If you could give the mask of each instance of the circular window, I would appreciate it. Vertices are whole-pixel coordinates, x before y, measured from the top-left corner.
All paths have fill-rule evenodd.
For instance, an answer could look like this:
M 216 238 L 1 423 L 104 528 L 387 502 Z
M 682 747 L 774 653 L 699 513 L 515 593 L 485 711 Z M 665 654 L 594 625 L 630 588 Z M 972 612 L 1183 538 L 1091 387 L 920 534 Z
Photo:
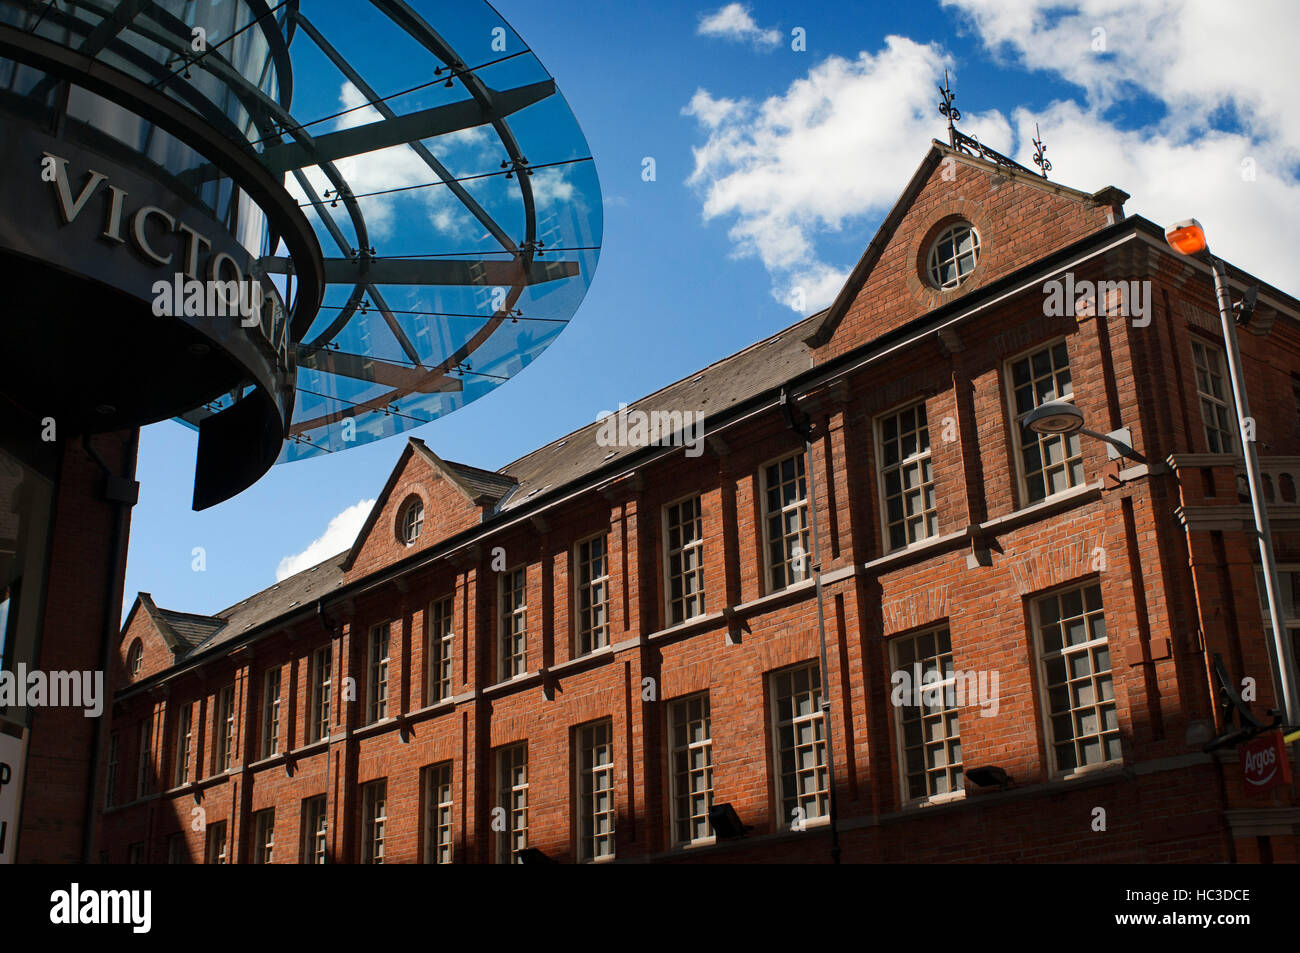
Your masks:
M 139 675 L 142 667 L 143 655 L 143 647 L 141 642 L 138 638 L 132 645 L 128 654 L 128 666 L 131 677 L 135 677 Z
M 423 520 L 423 505 L 421 499 L 415 498 L 406 505 L 401 515 L 399 533 L 401 541 L 408 545 L 414 543 L 421 533 Z
M 952 224 L 943 230 L 931 246 L 928 257 L 928 271 L 931 283 L 940 290 L 948 290 L 956 287 L 966 279 L 975 268 L 980 252 L 980 238 L 971 223 L 960 221 Z

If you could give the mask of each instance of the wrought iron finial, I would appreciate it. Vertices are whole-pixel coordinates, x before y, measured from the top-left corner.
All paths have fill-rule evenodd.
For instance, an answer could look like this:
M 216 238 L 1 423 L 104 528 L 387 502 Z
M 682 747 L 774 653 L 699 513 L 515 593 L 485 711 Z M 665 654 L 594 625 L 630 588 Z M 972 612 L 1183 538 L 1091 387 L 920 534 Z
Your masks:
M 938 106 L 939 113 L 947 119 L 948 125 L 950 144 L 955 148 L 957 144 L 956 132 L 953 124 L 961 119 L 961 114 L 959 109 L 953 105 L 955 94 L 950 88 L 947 69 L 945 69 L 943 86 L 939 87 L 942 99 Z
M 939 113 L 947 119 L 950 146 L 958 152 L 983 159 L 1003 168 L 1017 170 L 1032 174 L 1027 168 L 979 141 L 976 136 L 964 133 L 955 128 L 955 123 L 961 120 L 962 114 L 954 104 L 956 94 L 951 90 L 947 70 L 945 69 L 943 84 L 939 89 L 942 99 L 938 106 Z M 1050 164 L 1044 158 L 1045 170 L 1050 170 Z M 1035 161 L 1041 158 L 1041 152 L 1036 156 Z
M 1052 168 L 1052 164 L 1045 156 L 1046 148 L 1041 139 L 1038 125 L 1036 122 L 1035 127 L 1035 137 L 1032 141 L 1035 147 L 1035 151 L 1033 157 L 1033 162 L 1040 167 L 1041 173 L 1043 178 L 1048 178 L 1047 174 Z

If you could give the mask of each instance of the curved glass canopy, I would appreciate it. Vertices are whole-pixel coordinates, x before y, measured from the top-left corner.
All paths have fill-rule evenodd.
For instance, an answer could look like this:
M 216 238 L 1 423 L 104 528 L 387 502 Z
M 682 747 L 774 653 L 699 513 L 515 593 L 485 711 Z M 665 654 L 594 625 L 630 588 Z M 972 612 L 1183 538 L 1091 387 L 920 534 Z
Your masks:
M 226 170 L 188 150 L 171 150 L 165 171 L 224 214 L 281 292 L 293 315 L 296 396 L 290 429 L 278 462 L 334 452 L 414 428 L 479 397 L 525 368 L 560 333 L 583 299 L 598 261 L 603 208 L 596 171 L 579 125 L 537 57 L 491 6 L 478 0 L 287 0 L 278 4 L 253 0 L 61 0 L 37 21 L 29 5 L 9 22 L 95 57 L 143 80 L 250 153 L 287 188 L 314 229 L 325 259 L 319 310 L 298 308 L 294 260 L 274 229 L 249 225 L 258 215 Z M 192 426 L 236 403 L 252 384 L 181 415 Z M 129 143 L 143 134 L 139 122 L 127 136 L 100 122 L 101 131 Z
M 312 137 L 316 163 L 289 171 L 289 186 L 311 214 L 327 258 L 324 303 L 299 347 L 297 400 L 292 432 L 282 460 L 336 450 L 410 429 L 480 397 L 538 357 L 580 305 L 596 266 L 603 222 L 599 184 L 585 139 L 549 74 L 514 31 L 485 2 L 424 2 L 415 6 L 378 0 L 371 4 L 324 4 L 311 21 L 300 13 L 291 49 L 296 88 L 295 114 L 322 120 L 301 131 Z

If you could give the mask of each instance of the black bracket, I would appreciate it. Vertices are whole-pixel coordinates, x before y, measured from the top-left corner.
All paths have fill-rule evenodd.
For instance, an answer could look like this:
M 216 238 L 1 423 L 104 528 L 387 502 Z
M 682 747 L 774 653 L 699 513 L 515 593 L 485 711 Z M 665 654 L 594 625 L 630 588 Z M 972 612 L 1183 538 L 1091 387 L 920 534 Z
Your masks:
M 1271 724 L 1262 722 L 1251 712 L 1249 705 L 1241 698 L 1229 676 L 1220 653 L 1215 652 L 1212 667 L 1219 684 L 1219 699 L 1225 714 L 1229 730 L 1201 746 L 1204 753 L 1209 753 L 1222 747 L 1230 747 L 1251 739 L 1263 732 L 1277 728 L 1281 725 L 1281 712 L 1271 709 L 1266 714 L 1272 718 Z M 1235 731 L 1232 726 L 1234 712 L 1237 724 Z

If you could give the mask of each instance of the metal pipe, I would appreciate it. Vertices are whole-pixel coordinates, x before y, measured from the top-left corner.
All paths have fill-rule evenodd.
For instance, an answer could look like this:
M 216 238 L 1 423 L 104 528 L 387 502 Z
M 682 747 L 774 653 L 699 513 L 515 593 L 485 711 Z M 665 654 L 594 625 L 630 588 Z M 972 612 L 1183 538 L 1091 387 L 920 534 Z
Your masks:
M 819 527 L 815 470 L 812 447 L 811 428 L 806 419 L 802 424 L 794 420 L 797 410 L 789 393 L 782 389 L 781 402 L 785 411 L 787 425 L 804 438 L 805 466 L 808 481 L 812 545 L 810 569 L 813 573 L 819 637 L 819 678 L 821 685 L 821 708 L 825 738 L 828 785 L 828 800 L 832 863 L 840 864 L 841 851 L 838 836 L 836 787 L 834 766 L 833 743 L 829 696 L 830 687 L 828 667 L 820 558 Z
M 1250 417 L 1226 273 L 1221 261 L 1210 254 L 1209 261 L 1213 273 L 1231 384 L 1236 405 L 1238 424 L 1262 566 L 1276 662 L 1279 672 L 1285 723 L 1294 727 L 1300 719 L 1300 696 L 1296 687 L 1295 661 L 1279 600 L 1280 587 L 1256 447 L 1246 422 Z
M 104 596 L 110 611 L 106 611 L 100 639 L 99 670 L 104 673 L 104 691 L 103 708 L 92 737 L 82 839 L 82 863 L 92 864 L 100 804 L 99 761 L 105 734 L 111 722 L 113 698 L 109 696 L 109 672 L 114 646 L 122 634 L 118 620 L 121 610 L 121 601 L 113 598 L 121 578 L 124 583 L 127 539 L 132 503 L 117 499 L 110 536 L 108 588 Z M 134 475 L 139 441 L 139 429 L 135 428 L 124 445 L 122 469 Z M 88 454 L 101 469 L 106 481 L 115 475 L 91 443 L 89 436 L 83 436 L 82 444 Z M 119 615 L 115 616 L 110 609 L 116 604 Z

